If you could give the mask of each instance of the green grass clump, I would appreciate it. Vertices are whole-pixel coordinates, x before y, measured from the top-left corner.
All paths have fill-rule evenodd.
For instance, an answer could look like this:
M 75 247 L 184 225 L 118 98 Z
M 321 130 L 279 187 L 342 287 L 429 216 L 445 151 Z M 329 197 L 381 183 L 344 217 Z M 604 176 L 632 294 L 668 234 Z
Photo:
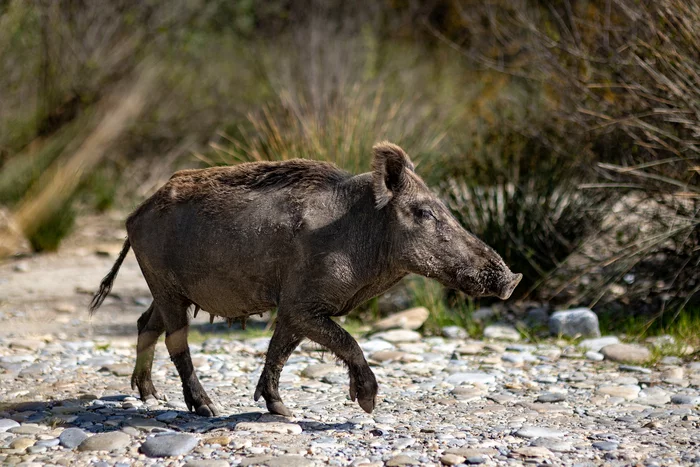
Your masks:
M 67 202 L 64 206 L 57 210 L 49 217 L 33 232 L 29 235 L 28 239 L 33 249 L 38 252 L 45 251 L 53 251 L 57 250 L 63 238 L 67 236 L 72 230 L 74 226 L 76 217 L 76 212 L 71 202 Z
M 222 145 L 216 144 L 212 146 L 217 157 L 212 158 L 213 163 L 233 164 L 238 162 L 280 160 L 301 158 L 333 162 L 340 167 L 353 173 L 370 171 L 372 156 L 371 147 L 380 140 L 391 140 L 401 145 L 415 161 L 420 162 L 426 154 L 431 154 L 439 148 L 451 124 L 431 109 L 419 106 L 412 100 L 391 100 L 382 89 L 369 89 L 358 85 L 332 98 L 320 110 L 298 97 L 294 98 L 288 93 L 282 92 L 259 113 L 251 114 L 245 124 L 239 126 L 235 135 L 223 135 L 229 143 Z
M 692 347 L 696 356 L 700 347 L 700 308 L 694 307 L 688 307 L 683 309 L 661 313 L 651 316 L 643 316 L 631 314 L 621 318 L 617 313 L 599 313 L 600 326 L 603 334 L 624 334 L 630 341 L 638 342 L 651 338 L 658 338 L 662 336 L 670 336 L 669 340 L 651 348 L 656 358 L 668 355 L 683 357 L 688 357 L 688 347 Z

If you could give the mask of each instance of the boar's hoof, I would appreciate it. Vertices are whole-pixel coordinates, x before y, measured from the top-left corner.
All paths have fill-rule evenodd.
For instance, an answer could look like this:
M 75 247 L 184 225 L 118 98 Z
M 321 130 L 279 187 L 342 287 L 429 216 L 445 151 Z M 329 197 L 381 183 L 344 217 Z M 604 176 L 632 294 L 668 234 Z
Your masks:
M 358 403 L 363 410 L 368 413 L 372 413 L 375 407 L 376 402 L 374 398 L 365 399 L 359 398 Z
M 280 415 L 287 417 L 291 417 L 292 415 L 291 411 L 280 401 L 273 401 L 267 402 L 266 400 L 266 405 L 270 413 Z
M 212 403 L 208 404 L 204 404 L 199 406 L 195 411 L 198 415 L 206 417 L 210 417 L 219 416 L 220 412 L 218 408 Z
M 376 403 L 376 396 L 378 388 L 374 374 L 368 369 L 368 374 L 358 382 L 358 379 L 352 376 L 350 378 L 349 396 L 352 401 L 356 400 L 360 406 L 365 412 L 370 413 L 374 410 Z

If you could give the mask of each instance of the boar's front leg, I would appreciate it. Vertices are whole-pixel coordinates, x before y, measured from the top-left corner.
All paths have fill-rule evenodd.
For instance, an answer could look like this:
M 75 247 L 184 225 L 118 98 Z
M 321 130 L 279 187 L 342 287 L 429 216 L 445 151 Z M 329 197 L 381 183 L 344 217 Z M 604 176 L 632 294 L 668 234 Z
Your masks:
M 187 311 L 189 304 L 185 303 L 164 307 L 159 310 L 163 315 L 163 320 L 165 324 L 166 334 L 165 343 L 171 358 L 177 370 L 182 382 L 184 399 L 188 408 L 203 416 L 219 416 L 219 411 L 207 394 L 196 376 L 190 354 L 187 338 L 189 326 Z
M 279 377 L 284 365 L 293 351 L 299 344 L 303 340 L 304 336 L 296 332 L 292 323 L 288 322 L 283 316 L 279 316 L 276 323 L 274 332 L 267 351 L 265 365 L 256 388 L 254 399 L 256 402 L 261 396 L 265 399 L 267 408 L 271 413 L 286 416 L 292 415 L 289 409 L 284 405 L 279 394 Z
M 328 349 L 348 366 L 350 382 L 349 394 L 352 401 L 357 400 L 360 406 L 368 413 L 372 412 L 376 404 L 376 398 L 378 387 L 375 376 L 369 366 L 359 345 L 351 335 L 324 313 L 314 312 L 306 312 L 299 316 L 296 316 L 297 326 L 306 337 Z

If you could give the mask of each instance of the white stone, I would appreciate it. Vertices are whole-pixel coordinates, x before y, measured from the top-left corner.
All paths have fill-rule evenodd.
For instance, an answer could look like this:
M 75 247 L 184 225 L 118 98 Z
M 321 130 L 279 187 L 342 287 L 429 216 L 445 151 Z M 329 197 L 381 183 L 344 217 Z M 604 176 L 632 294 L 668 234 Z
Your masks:
M 542 427 L 525 426 L 516 432 L 516 435 L 525 438 L 560 438 L 565 436 L 565 432 L 553 429 Z
M 595 351 L 590 350 L 585 353 L 585 357 L 589 360 L 594 361 L 601 361 L 605 359 L 604 355 L 596 351 Z
M 494 375 L 483 373 L 474 372 L 470 373 L 455 373 L 446 378 L 445 381 L 456 386 L 468 383 L 474 384 L 475 383 L 487 384 L 491 384 L 495 383 L 496 379 Z
M 421 337 L 420 333 L 414 331 L 401 329 L 396 329 L 394 330 L 386 331 L 374 335 L 373 338 L 381 339 L 391 343 L 410 342 L 415 342 L 420 341 Z
M 521 339 L 520 333 L 512 326 L 505 324 L 494 324 L 486 327 L 483 332 L 484 338 L 500 340 L 517 341 Z
M 608 345 L 616 344 L 620 343 L 619 337 L 614 336 L 606 336 L 598 338 L 585 339 L 579 342 L 578 346 L 583 349 L 586 349 L 591 351 L 598 352 L 604 347 Z
M 602 386 L 598 389 L 598 393 L 609 396 L 614 397 L 620 397 L 626 400 L 633 400 L 637 398 L 641 390 L 639 386 L 628 385 L 622 386 L 606 385 Z
M 388 342 L 384 340 L 378 339 L 373 339 L 368 341 L 360 343 L 360 346 L 363 351 L 370 354 L 380 351 L 385 350 L 390 350 L 395 349 L 395 346 Z
M 274 422 L 265 423 L 251 422 L 240 422 L 235 427 L 235 431 L 262 432 L 284 434 L 302 434 L 302 429 L 300 425 L 292 423 Z

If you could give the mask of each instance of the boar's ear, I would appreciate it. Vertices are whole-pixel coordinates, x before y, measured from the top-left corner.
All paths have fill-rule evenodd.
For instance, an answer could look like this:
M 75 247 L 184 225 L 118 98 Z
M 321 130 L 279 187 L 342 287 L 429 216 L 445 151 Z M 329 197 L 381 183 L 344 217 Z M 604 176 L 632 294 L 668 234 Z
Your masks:
M 377 144 L 373 147 L 374 157 L 372 166 L 373 170 L 373 187 L 377 209 L 381 209 L 388 204 L 392 197 L 402 189 L 406 180 L 406 169 L 413 171 L 415 167 L 406 153 L 397 145 L 385 141 Z

